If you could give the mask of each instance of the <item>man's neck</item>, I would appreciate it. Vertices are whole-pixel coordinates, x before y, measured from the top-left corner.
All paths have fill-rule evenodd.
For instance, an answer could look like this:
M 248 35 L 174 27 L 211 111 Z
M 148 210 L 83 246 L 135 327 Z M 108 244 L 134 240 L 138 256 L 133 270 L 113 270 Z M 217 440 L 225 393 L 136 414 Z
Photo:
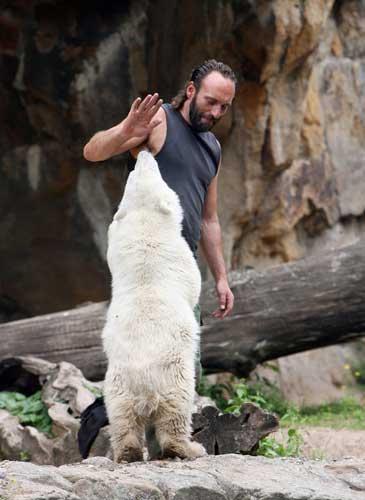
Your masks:
M 190 125 L 191 125 L 190 119 L 189 116 L 190 106 L 188 102 L 186 100 L 185 103 L 183 105 L 179 110 L 185 121 Z

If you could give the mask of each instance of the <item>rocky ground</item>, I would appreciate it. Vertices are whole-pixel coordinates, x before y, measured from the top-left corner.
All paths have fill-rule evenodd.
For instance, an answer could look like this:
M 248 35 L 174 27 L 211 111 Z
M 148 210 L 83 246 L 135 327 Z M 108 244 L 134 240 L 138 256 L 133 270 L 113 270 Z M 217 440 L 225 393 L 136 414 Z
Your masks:
M 25 369 L 43 378 L 42 395 L 52 419 L 55 437 L 51 440 L 32 427 L 22 427 L 17 419 L 4 410 L 0 410 L 0 450 L 3 456 L 12 459 L 0 463 L 0 500 L 97 500 L 105 498 L 112 500 L 126 499 L 225 500 L 233 499 L 258 500 L 355 500 L 365 497 L 365 431 L 323 428 L 306 426 L 297 428 L 304 439 L 301 458 L 269 458 L 238 455 L 210 456 L 193 461 L 165 461 L 118 465 L 105 457 L 110 449 L 104 427 L 93 447 L 91 458 L 82 462 L 77 448 L 77 432 L 80 424 L 75 417 L 94 399 L 95 384 L 85 379 L 77 368 L 68 363 L 54 364 L 32 358 L 21 358 Z M 287 429 L 282 429 L 269 436 L 286 441 Z M 34 463 L 17 461 L 18 457 L 25 458 L 25 450 Z M 43 465 L 53 463 L 60 466 Z
M 365 495 L 365 460 L 353 459 L 328 462 L 297 459 L 270 459 L 258 457 L 231 455 L 209 456 L 192 461 L 166 461 L 119 465 L 106 458 L 94 457 L 79 463 L 57 467 L 51 466 L 42 466 L 21 462 L 3 462 L 0 466 L 0 499 L 5 500 L 97 500 L 105 498 L 109 500 L 136 499 L 146 500 L 169 499 L 229 500 L 233 499 L 260 500 L 352 500 L 363 499 Z

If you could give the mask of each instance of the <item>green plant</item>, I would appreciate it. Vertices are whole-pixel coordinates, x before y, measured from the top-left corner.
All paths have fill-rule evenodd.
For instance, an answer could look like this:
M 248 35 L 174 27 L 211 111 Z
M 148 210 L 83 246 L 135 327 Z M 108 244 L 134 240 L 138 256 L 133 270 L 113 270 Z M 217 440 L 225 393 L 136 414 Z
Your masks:
M 214 400 L 221 411 L 225 412 L 238 414 L 243 403 L 250 402 L 255 403 L 263 409 L 275 413 L 282 418 L 290 409 L 290 404 L 283 399 L 279 390 L 275 385 L 264 379 L 253 382 L 248 382 L 244 379 L 235 379 L 232 377 L 231 381 L 224 384 L 209 384 L 206 377 L 203 376 L 197 392 L 203 396 L 207 396 Z
M 278 387 L 274 384 L 266 379 L 258 379 L 253 382 L 245 382 L 243 378 L 238 385 L 234 385 L 234 387 L 240 387 L 242 384 L 247 387 L 247 401 L 249 401 L 257 404 L 264 410 L 275 413 L 280 417 L 282 417 L 288 413 L 291 409 L 291 405 L 283 397 Z
M 347 368 L 352 371 L 351 372 L 356 381 L 356 383 L 363 387 L 365 386 L 365 361 L 356 361 L 358 362 L 354 362 L 350 365 L 345 365 L 345 368 L 349 367 Z
M 263 456 L 271 458 L 278 457 L 294 457 L 300 455 L 301 447 L 303 443 L 303 438 L 297 429 L 291 428 L 288 431 L 288 438 L 286 443 L 280 443 L 273 438 L 269 437 L 264 438 L 260 441 L 259 446 L 256 452 L 257 455 Z
M 31 458 L 29 453 L 26 451 L 21 451 L 19 457 L 21 461 L 30 461 Z
M 48 412 L 41 398 L 41 390 L 32 395 L 27 397 L 20 393 L 14 392 L 2 391 L 0 394 L 0 409 L 4 409 L 8 411 L 13 415 L 18 417 L 22 425 L 30 425 L 47 434 L 51 437 L 51 428 L 52 422 L 48 414 Z
M 201 396 L 205 396 L 211 398 L 216 404 L 218 408 L 222 411 L 226 408 L 227 404 L 227 395 L 232 394 L 232 388 L 230 384 L 210 384 L 204 374 L 201 378 L 199 385 L 197 389 L 197 393 Z
M 265 409 L 267 405 L 267 401 L 265 399 L 263 395 L 258 389 L 251 387 L 243 380 L 233 386 L 233 397 L 227 401 L 227 405 L 224 409 L 224 412 L 227 413 L 240 414 L 240 409 L 243 403 L 252 402 Z

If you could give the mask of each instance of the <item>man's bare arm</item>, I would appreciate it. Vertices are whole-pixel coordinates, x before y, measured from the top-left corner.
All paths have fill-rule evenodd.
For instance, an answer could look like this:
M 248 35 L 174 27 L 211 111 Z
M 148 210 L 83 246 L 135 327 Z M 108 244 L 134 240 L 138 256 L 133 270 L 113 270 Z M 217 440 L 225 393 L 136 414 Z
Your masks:
M 96 133 L 85 146 L 83 153 L 86 160 L 93 161 L 102 161 L 111 157 L 129 150 L 138 146 L 147 140 L 152 130 L 162 122 L 156 118 L 156 114 L 162 105 L 162 101 L 157 94 L 146 96 L 143 102 L 140 97 L 134 101 L 128 115 L 122 122 L 107 130 Z
M 208 189 L 204 206 L 203 217 L 201 231 L 201 247 L 205 258 L 214 277 L 216 284 L 216 289 L 219 301 L 219 308 L 213 312 L 213 316 L 221 319 L 232 312 L 234 301 L 234 297 L 232 292 L 229 287 L 223 253 L 222 244 L 221 230 L 217 213 L 217 175 L 212 181 Z

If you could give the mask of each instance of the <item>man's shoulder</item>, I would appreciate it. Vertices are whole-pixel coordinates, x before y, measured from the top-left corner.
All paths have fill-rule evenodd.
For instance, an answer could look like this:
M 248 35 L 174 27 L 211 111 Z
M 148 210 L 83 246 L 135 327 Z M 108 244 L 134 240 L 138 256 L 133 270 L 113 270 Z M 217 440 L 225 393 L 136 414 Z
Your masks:
M 156 155 L 161 149 L 165 141 L 166 135 L 167 126 L 166 113 L 163 104 L 157 112 L 155 116 L 155 120 L 160 120 L 160 124 L 153 128 L 147 140 L 147 144 L 149 149 L 153 155 Z
M 221 161 L 221 145 L 219 141 L 213 132 L 209 131 L 204 134 L 205 136 L 205 141 L 209 144 L 210 148 L 212 151 L 214 156 L 217 170 Z
M 219 149 L 220 152 L 221 150 L 221 145 L 218 139 L 214 133 L 210 131 L 208 133 L 210 137 L 210 139 L 213 145 Z

